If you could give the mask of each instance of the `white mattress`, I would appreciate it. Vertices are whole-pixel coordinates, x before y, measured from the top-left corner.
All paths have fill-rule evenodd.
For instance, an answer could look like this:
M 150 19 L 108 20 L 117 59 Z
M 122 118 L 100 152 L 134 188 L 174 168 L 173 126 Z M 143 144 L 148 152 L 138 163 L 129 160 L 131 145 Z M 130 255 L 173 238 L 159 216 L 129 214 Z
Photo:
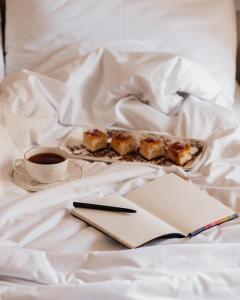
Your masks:
M 211 101 L 202 99 L 194 93 L 181 102 L 181 109 L 174 115 L 167 115 L 136 97 L 122 94 L 122 98 L 112 102 L 112 113 L 115 118 L 115 125 L 138 129 L 156 130 L 182 136 L 201 138 L 207 140 L 208 146 L 203 158 L 193 170 L 185 173 L 180 167 L 162 168 L 127 163 L 107 165 L 103 163 L 91 163 L 84 161 L 78 161 L 84 171 L 84 175 L 81 179 L 34 193 L 28 192 L 12 183 L 11 176 L 14 159 L 22 157 L 24 150 L 38 144 L 57 145 L 63 142 L 73 126 L 62 125 L 58 122 L 60 107 L 63 99 L 62 95 L 71 96 L 72 86 L 77 91 L 92 89 L 87 84 L 81 85 L 78 75 L 82 68 L 90 75 L 95 64 L 90 58 L 83 66 L 69 51 L 70 62 L 51 58 L 50 70 L 45 75 L 27 71 L 23 71 L 8 77 L 2 82 L 2 92 L 0 96 L 0 216 L 0 296 L 5 299 L 72 299 L 194 299 L 239 299 L 240 223 L 238 219 L 206 231 L 191 239 L 158 240 L 135 250 L 128 250 L 123 246 L 97 230 L 70 215 L 73 200 L 92 201 L 97 198 L 114 193 L 124 195 L 142 184 L 166 173 L 174 172 L 188 179 L 239 213 L 240 171 L 240 132 L 239 121 L 231 111 L 218 106 Z M 142 70 L 146 83 L 150 82 L 155 65 L 146 72 L 145 62 Z M 191 87 L 199 83 L 197 77 L 189 76 L 185 82 L 191 91 Z M 81 106 L 91 118 L 93 127 L 95 118 L 86 102 L 82 101 Z M 182 70 L 175 70 L 171 86 L 177 83 L 176 79 Z M 124 88 L 115 87 L 115 92 L 124 92 Z M 46 70 L 47 62 L 38 68 Z M 169 60 L 163 69 L 168 72 Z M 114 70 L 109 70 L 110 79 L 114 74 Z M 209 85 L 209 96 L 214 85 Z M 199 93 L 204 86 L 199 85 Z M 66 106 L 65 114 L 69 114 Z M 137 81 L 134 86 L 138 89 Z
M 26 0 L 22 1 L 6 0 L 6 69 L 7 75 L 23 68 L 32 69 L 42 62 L 55 52 L 74 43 L 87 43 L 94 47 L 104 47 L 118 49 L 117 42 L 126 42 L 126 50 L 136 49 L 136 43 L 141 45 L 142 50 L 166 52 L 172 52 L 176 54 L 193 60 L 202 65 L 221 86 L 225 100 L 221 104 L 225 106 L 231 106 L 234 98 L 235 78 L 236 43 L 236 29 L 235 10 L 233 0 L 220 0 L 216 1 L 208 0 L 150 0 L 146 1 L 142 0 L 106 0 L 102 1 L 96 0 L 83 0 L 79 1 L 61 0 Z

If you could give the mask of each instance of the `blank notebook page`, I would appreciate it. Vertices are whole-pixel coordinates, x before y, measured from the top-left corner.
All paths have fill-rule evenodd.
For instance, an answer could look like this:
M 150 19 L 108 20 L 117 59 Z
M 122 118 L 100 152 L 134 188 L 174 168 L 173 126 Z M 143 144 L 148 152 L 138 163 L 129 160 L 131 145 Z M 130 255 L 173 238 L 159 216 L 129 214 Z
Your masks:
M 84 221 L 108 234 L 122 243 L 131 248 L 137 247 L 159 236 L 172 233 L 180 233 L 179 231 L 149 213 L 135 204 L 122 197 L 117 195 L 105 197 L 94 202 L 95 203 L 103 205 L 118 206 L 129 208 L 137 210 L 137 213 L 124 213 L 78 208 L 72 210 L 72 213 Z
M 221 218 L 235 214 L 235 212 L 220 202 L 203 191 L 193 184 L 189 183 L 175 174 L 170 174 L 168 175 L 163 175 L 158 179 L 146 184 L 142 187 L 128 194 L 126 197 L 134 202 L 179 230 L 186 235 L 197 229 L 214 221 L 221 219 Z

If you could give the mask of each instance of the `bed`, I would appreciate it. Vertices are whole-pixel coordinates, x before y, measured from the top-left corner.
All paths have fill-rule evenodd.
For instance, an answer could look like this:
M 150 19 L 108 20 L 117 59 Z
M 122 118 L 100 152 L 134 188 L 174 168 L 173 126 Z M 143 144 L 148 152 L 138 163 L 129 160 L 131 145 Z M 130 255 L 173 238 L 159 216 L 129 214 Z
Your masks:
M 0 112 L 0 294 L 3 299 L 170 299 L 239 299 L 240 224 L 238 219 L 206 231 L 191 239 L 157 240 L 137 249 L 130 250 L 87 224 L 71 216 L 72 202 L 78 200 L 93 201 L 97 198 L 114 193 L 123 195 L 149 181 L 167 173 L 173 172 L 192 182 L 223 203 L 239 212 L 240 154 L 240 134 L 239 119 L 237 114 L 240 98 L 235 95 L 236 24 L 234 2 L 229 0 L 148 0 L 83 1 L 53 0 L 6 0 L 5 59 L 5 78 L 1 83 Z M 20 158 L 27 149 L 39 145 L 62 145 L 69 134 L 78 127 L 86 126 L 119 127 L 127 129 L 157 131 L 174 135 L 205 140 L 208 146 L 202 158 L 194 168 L 187 172 L 179 167 L 159 167 L 127 163 L 109 164 L 76 160 L 84 172 L 82 178 L 36 192 L 30 192 L 12 183 L 12 172 L 15 159 Z

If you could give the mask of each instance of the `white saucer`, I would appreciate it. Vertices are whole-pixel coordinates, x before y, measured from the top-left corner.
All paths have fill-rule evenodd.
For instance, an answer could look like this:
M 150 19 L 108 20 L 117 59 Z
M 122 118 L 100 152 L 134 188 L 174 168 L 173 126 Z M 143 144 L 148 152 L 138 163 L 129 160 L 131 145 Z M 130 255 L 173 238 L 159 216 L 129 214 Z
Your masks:
M 49 184 L 45 184 L 39 183 L 32 179 L 27 173 L 24 167 L 23 163 L 18 165 L 16 169 L 16 170 L 13 171 L 12 176 L 12 181 L 17 185 L 27 190 L 35 192 L 35 191 L 39 191 L 55 186 L 68 182 L 75 180 L 80 179 L 83 173 L 83 171 L 81 167 L 76 163 L 72 161 L 69 161 L 69 163 L 67 171 L 63 179 L 54 183 Z

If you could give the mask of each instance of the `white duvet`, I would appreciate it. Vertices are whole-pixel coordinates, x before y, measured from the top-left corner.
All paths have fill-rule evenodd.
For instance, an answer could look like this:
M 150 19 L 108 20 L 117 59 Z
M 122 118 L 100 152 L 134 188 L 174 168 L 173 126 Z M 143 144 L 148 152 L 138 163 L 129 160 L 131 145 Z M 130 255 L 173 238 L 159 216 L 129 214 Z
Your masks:
M 174 172 L 187 178 L 227 205 L 239 212 L 240 182 L 240 127 L 234 111 L 221 108 L 221 88 L 202 68 L 190 61 L 172 54 L 119 54 L 101 49 L 90 52 L 74 46 L 58 53 L 32 72 L 24 70 L 5 79 L 1 84 L 0 107 L 0 274 L 0 294 L 3 299 L 144 299 L 239 299 L 240 224 L 239 220 L 226 223 L 202 233 L 192 239 L 157 241 L 135 250 L 128 250 L 109 237 L 71 216 L 70 212 L 73 200 L 92 200 L 116 192 L 123 195 L 147 181 L 168 172 Z M 78 161 L 84 171 L 84 176 L 79 180 L 36 193 L 27 192 L 11 183 L 11 172 L 14 159 L 19 158 L 28 147 L 41 144 L 60 145 L 73 127 L 78 125 L 105 126 L 111 125 L 137 129 L 157 130 L 175 135 L 206 139 L 208 147 L 201 161 L 191 172 L 185 172 L 178 167 L 160 168 L 126 163 L 110 165 Z

